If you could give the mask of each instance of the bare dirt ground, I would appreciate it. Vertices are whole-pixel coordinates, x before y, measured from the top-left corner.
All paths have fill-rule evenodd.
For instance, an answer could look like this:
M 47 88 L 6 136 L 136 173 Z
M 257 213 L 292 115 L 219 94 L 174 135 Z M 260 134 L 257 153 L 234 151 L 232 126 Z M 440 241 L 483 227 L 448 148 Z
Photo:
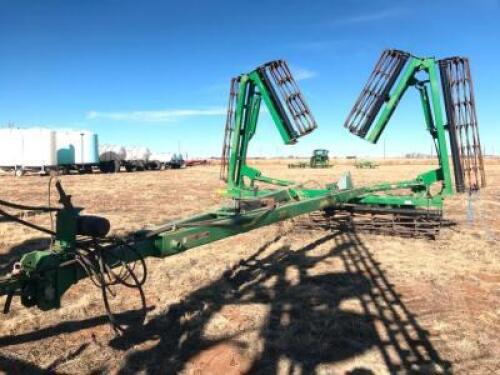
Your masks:
M 456 227 L 444 231 L 438 240 L 406 239 L 363 234 L 294 230 L 292 223 L 274 225 L 186 252 L 169 258 L 148 260 L 149 274 L 145 287 L 149 312 L 145 325 L 116 338 L 107 323 L 99 291 L 87 280 L 75 285 L 64 298 L 61 310 L 45 312 L 23 308 L 18 301 L 14 302 L 10 314 L 0 318 L 0 371 L 11 374 L 51 372 L 72 374 L 89 373 L 136 373 L 235 374 L 248 373 L 311 374 L 461 373 L 466 374 L 499 374 L 500 342 L 500 219 L 500 165 L 487 165 L 488 187 L 470 200 L 463 196 L 447 200 L 445 215 L 459 223 Z M 85 212 L 109 217 L 114 233 L 118 234 L 199 212 L 220 204 L 223 185 L 218 179 L 218 166 L 131 174 L 64 176 L 60 178 L 76 204 L 87 208 Z M 288 169 L 282 163 L 262 163 L 262 170 L 270 175 L 304 181 L 333 182 L 345 171 L 351 169 L 355 185 L 412 178 L 418 172 L 429 169 L 429 165 L 384 165 L 374 170 L 357 170 L 345 164 L 322 170 Z M 3 223 L 0 227 L 0 274 L 5 274 L 12 261 L 28 251 L 46 246 L 47 241 L 30 229 Z M 47 200 L 47 177 L 18 177 L 4 176 L 0 178 L 2 198 L 33 204 L 44 204 Z M 137 306 L 133 295 L 123 295 L 119 303 L 123 311 Z M 29 218 L 37 224 L 50 225 L 47 216 Z

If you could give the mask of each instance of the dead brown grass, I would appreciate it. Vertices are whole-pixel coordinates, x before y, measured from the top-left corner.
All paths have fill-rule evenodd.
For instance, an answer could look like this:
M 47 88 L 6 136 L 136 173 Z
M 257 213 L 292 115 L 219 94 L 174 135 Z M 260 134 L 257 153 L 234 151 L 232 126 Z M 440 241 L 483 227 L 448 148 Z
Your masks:
M 489 187 L 471 202 L 473 221 L 467 219 L 467 201 L 464 196 L 448 200 L 446 214 L 460 224 L 452 230 L 446 230 L 438 241 L 414 240 L 366 235 L 295 231 L 290 223 L 267 227 L 190 251 L 174 257 L 148 260 L 150 274 L 145 289 L 149 306 L 154 306 L 144 327 L 116 339 L 106 323 L 99 292 L 87 281 L 75 285 L 65 297 L 61 310 L 46 312 L 24 308 L 16 301 L 10 314 L 0 319 L 0 370 L 9 373 L 31 373 L 49 369 L 61 373 L 133 373 L 141 371 L 152 373 L 222 374 L 251 372 L 270 373 L 353 373 L 360 369 L 382 375 L 389 372 L 444 373 L 450 366 L 454 372 L 480 374 L 499 372 L 500 285 L 499 252 L 500 165 L 487 165 Z M 217 166 L 178 170 L 131 174 L 62 176 L 64 187 L 87 212 L 108 217 L 116 234 L 203 211 L 222 202 Z M 385 165 L 373 170 L 353 170 L 348 164 L 321 170 L 296 170 L 284 168 L 281 163 L 259 163 L 263 171 L 273 176 L 322 183 L 336 180 L 344 171 L 351 170 L 356 185 L 410 178 L 430 167 L 422 164 L 393 166 Z M 35 232 L 10 224 L 0 224 L 0 273 L 4 272 L 8 263 L 26 251 L 44 245 Z M 1 176 L 2 198 L 36 204 L 46 202 L 48 177 L 17 178 Z M 119 304 L 124 311 L 136 305 L 126 294 Z M 30 218 L 38 224 L 49 225 L 48 217 Z

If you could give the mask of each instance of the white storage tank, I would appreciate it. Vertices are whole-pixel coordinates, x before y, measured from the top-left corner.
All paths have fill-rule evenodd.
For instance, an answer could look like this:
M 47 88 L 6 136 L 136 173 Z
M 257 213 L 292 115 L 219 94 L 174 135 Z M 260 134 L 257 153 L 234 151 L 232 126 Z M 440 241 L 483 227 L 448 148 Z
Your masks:
M 122 161 L 126 159 L 127 153 L 124 147 L 123 146 L 108 144 L 104 144 L 99 146 L 99 150 L 100 160 L 103 161 L 109 161 L 111 156 L 112 157 Z
M 171 161 L 173 154 L 169 152 L 154 152 L 156 153 L 151 153 L 150 157 L 149 155 L 149 160 L 156 160 L 161 162 L 162 163 L 167 163 Z
M 150 157 L 151 153 L 151 151 L 146 147 L 133 146 L 126 149 L 126 160 L 131 160 L 129 161 L 137 160 L 148 161 Z
M 53 166 L 57 166 L 56 149 L 55 147 L 56 139 L 55 131 L 49 129 L 37 128 L 20 129 L 18 128 L 2 128 L 0 131 L 0 166 L 10 168 L 16 167 L 39 168 Z
M 89 164 L 96 164 L 99 162 L 98 143 L 98 139 L 97 134 L 89 131 L 67 130 L 58 130 L 56 133 L 56 148 L 58 165 L 65 165 L 76 164 L 80 165 Z

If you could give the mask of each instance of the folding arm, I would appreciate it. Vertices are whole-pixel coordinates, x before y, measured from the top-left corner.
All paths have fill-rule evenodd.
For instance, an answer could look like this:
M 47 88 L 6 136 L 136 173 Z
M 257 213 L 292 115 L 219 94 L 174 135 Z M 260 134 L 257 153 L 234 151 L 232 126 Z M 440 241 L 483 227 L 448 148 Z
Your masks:
M 260 66 L 253 71 L 233 79 L 231 83 L 229 106 L 226 124 L 221 167 L 221 176 L 228 184 L 228 190 L 233 196 L 258 194 L 254 182 L 258 181 L 281 186 L 287 186 L 294 183 L 290 181 L 276 179 L 264 176 L 257 169 L 250 167 L 246 164 L 249 143 L 254 135 L 257 127 L 261 101 L 265 104 L 285 144 L 295 144 L 298 138 L 312 132 L 317 126 L 315 121 L 286 63 L 282 60 L 276 60 Z
M 367 82 L 345 122 L 344 126 L 355 135 L 365 138 L 385 102 L 387 107 L 382 111 L 384 115 L 380 117 L 373 138 L 377 139 L 388 121 L 394 109 L 402 95 L 408 86 L 409 80 L 413 72 L 411 68 L 407 68 L 395 92 L 389 100 L 390 91 L 393 87 L 403 68 L 410 57 L 408 53 L 396 50 L 386 50 L 382 54 Z M 387 106 L 388 99 L 392 105 Z

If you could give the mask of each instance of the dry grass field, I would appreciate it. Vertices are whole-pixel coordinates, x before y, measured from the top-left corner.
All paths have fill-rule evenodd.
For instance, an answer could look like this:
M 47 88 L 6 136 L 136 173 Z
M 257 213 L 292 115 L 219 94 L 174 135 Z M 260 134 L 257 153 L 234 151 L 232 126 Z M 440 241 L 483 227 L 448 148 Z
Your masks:
M 364 234 L 295 230 L 292 221 L 267 227 L 164 259 L 148 259 L 149 274 L 145 289 L 149 311 L 145 325 L 128 331 L 117 338 L 108 325 L 99 290 L 87 280 L 76 285 L 64 296 L 62 309 L 46 312 L 23 308 L 16 299 L 9 315 L 0 317 L 0 372 L 12 374 L 36 373 L 95 374 L 101 373 L 268 374 L 350 374 L 425 373 L 493 374 L 500 372 L 500 219 L 500 164 L 487 164 L 489 186 L 469 200 L 463 196 L 447 200 L 445 215 L 459 224 L 444 231 L 438 240 L 406 239 Z M 73 197 L 75 204 L 86 208 L 85 212 L 105 216 L 110 219 L 113 233 L 118 234 L 199 212 L 218 205 L 223 200 L 217 165 L 179 170 L 111 175 L 78 175 L 61 177 L 64 187 Z M 374 170 L 357 170 L 346 164 L 320 170 L 286 168 L 287 160 L 276 163 L 262 162 L 261 169 L 269 175 L 303 181 L 332 182 L 351 169 L 355 186 L 409 178 L 430 167 L 416 161 L 409 165 L 385 164 Z M 13 260 L 28 251 L 45 246 L 47 241 L 29 228 L 0 223 L 0 274 L 5 274 Z M 39 204 L 47 203 L 47 177 L 29 176 L 21 178 L 2 176 L 0 182 L 3 199 Z M 119 305 L 124 312 L 137 305 L 134 293 L 120 295 Z M 37 224 L 50 225 L 47 216 L 29 218 Z

